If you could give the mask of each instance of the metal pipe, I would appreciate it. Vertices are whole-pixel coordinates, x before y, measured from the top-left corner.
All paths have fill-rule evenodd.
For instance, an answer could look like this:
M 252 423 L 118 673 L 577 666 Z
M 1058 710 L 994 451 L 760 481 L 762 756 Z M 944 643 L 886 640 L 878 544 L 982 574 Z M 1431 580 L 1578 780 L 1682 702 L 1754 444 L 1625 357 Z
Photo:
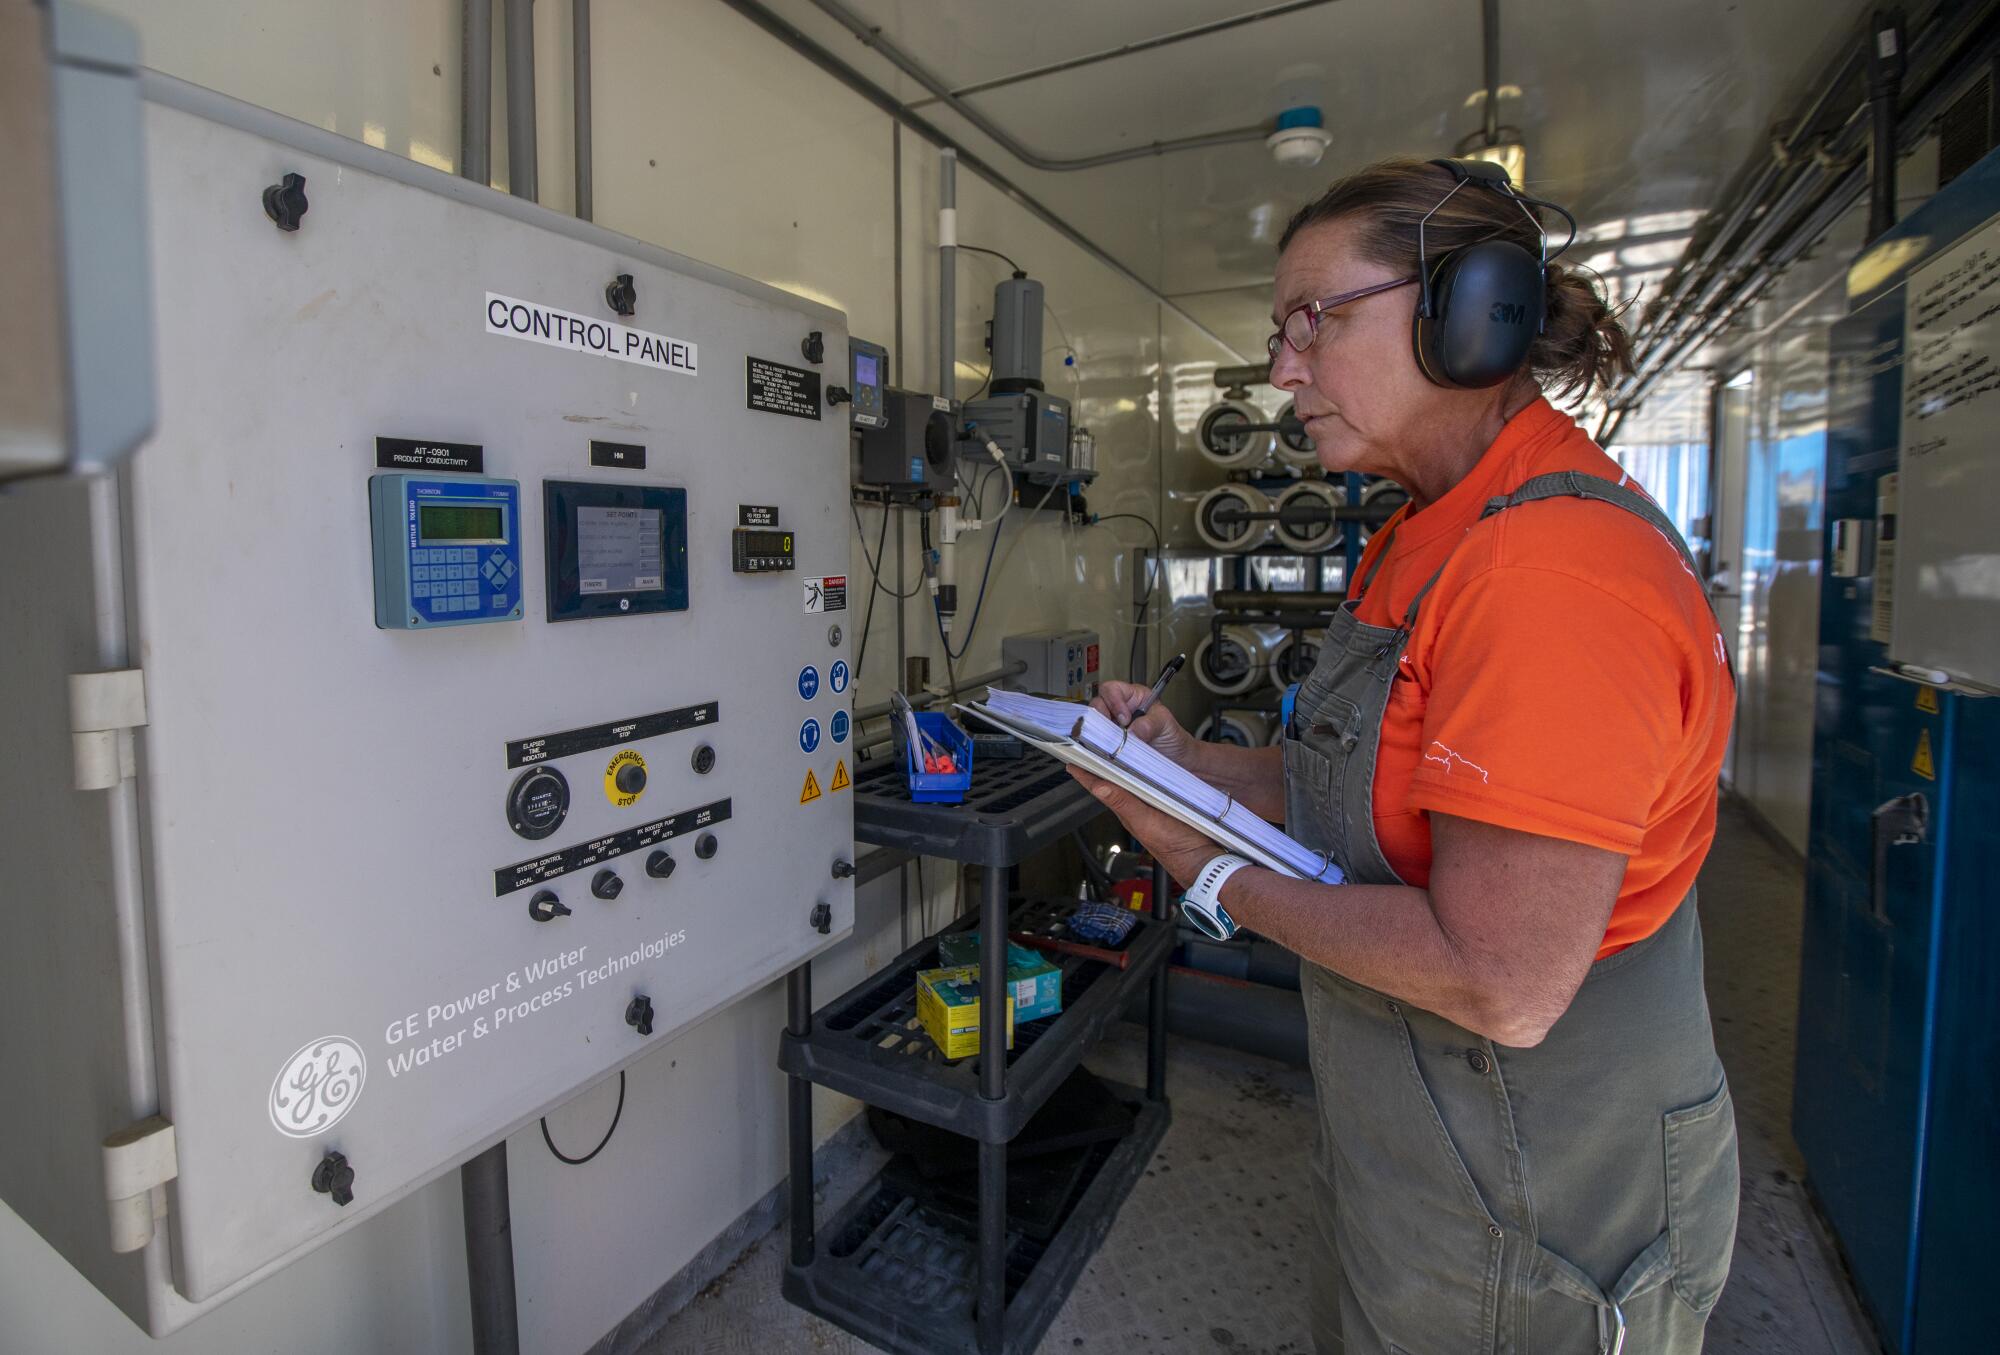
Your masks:
M 572 66 L 574 149 L 575 216 L 583 220 L 594 220 L 591 31 L 590 0 L 572 0 Z
M 461 176 L 483 184 L 490 183 L 492 52 L 492 0 L 462 0 L 461 105 L 461 134 L 458 172 Z
M 956 236 L 956 181 L 957 151 L 947 145 L 940 150 L 940 191 L 938 225 L 939 267 L 939 369 L 937 391 L 949 401 L 955 401 L 955 332 L 956 310 L 955 280 Z M 900 574 L 897 580 L 898 590 L 903 586 Z
M 1870 131 L 1870 206 L 1867 239 L 1872 241 L 1894 226 L 1896 218 L 1897 142 L 1897 116 L 1903 60 L 1901 23 L 1889 15 L 1877 10 L 1873 23 L 1875 41 L 1868 45 L 1867 91 Z
M 1482 0 L 1482 40 L 1485 82 L 1486 88 L 1483 132 L 1486 146 L 1497 145 L 1499 138 L 1498 94 L 1500 60 L 1499 55 L 1499 0 Z
M 1152 38 L 1143 39 L 954 89 L 951 93 L 961 98 L 1147 51 L 1154 50 L 1328 4 L 1333 0 L 1292 0 L 1228 18 L 1211 21 Z M 930 99 L 914 102 L 911 107 L 922 107 L 937 100 Z
M 1237 361 L 1245 361 L 1244 355 L 1174 298 L 1098 244 L 990 164 L 814 41 L 802 30 L 758 0 L 722 0 L 729 7 L 874 106 L 939 147 L 954 147 L 962 163 L 1058 234 L 1121 277 Z
M 1265 123 L 1201 134 L 1084 156 L 1059 158 L 1044 155 L 1024 145 L 982 112 L 958 97 L 946 84 L 883 34 L 881 30 L 837 0 L 812 0 L 814 6 L 847 29 L 858 39 L 928 91 L 933 96 L 1030 168 L 1051 172 L 1082 170 L 1168 153 L 1265 139 L 1272 129 Z
M 515 196 L 538 201 L 533 0 L 504 0 L 507 125 L 509 170 L 509 191 Z
M 516 1355 L 520 1351 L 512 1244 L 506 1140 L 502 1140 L 465 1163 L 460 1169 L 473 1347 L 475 1355 Z
M 794 1075 L 788 1077 L 788 1191 L 791 1222 L 791 1263 L 798 1268 L 812 1264 L 815 1250 L 815 1229 L 813 1189 L 812 1083 L 806 1078 Z M 811 1034 L 812 1022 L 810 962 L 796 966 L 787 976 L 788 1033 L 801 1039 Z
M 1340 591 L 1277 591 L 1220 589 L 1212 593 L 1211 604 L 1217 611 L 1292 611 L 1329 612 L 1338 609 L 1347 595 Z
M 853 880 L 857 889 L 895 870 L 899 870 L 915 858 L 913 853 L 899 849 L 889 848 L 879 848 L 859 858 Z

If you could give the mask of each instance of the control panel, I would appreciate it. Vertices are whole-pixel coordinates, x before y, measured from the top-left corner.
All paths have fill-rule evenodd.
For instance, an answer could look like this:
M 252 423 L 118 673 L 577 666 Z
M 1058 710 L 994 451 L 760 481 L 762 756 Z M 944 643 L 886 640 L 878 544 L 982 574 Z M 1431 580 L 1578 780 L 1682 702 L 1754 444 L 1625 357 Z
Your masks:
M 848 422 L 818 400 L 752 399 L 815 332 L 834 363 L 848 348 L 845 317 L 830 307 L 551 212 L 520 220 L 452 176 L 203 93 L 187 105 L 145 105 L 149 172 L 133 203 L 153 230 L 160 427 L 136 453 L 115 514 L 90 510 L 91 485 L 61 480 L 0 498 L 1 744 L 20 751 L 18 813 L 0 814 L 0 858 L 21 897 L 62 898 L 0 944 L 0 1078 L 0 1199 L 142 1324 L 169 1329 L 290 1259 L 356 1226 L 699 1021 L 754 1021 L 729 1009 L 853 932 L 854 774 Z M 135 1087 L 172 1112 L 172 1210 L 154 1212 L 143 1184 L 118 1217 L 153 1231 L 158 1245 L 114 1253 L 106 1243 L 106 1089 Z M 311 209 L 286 233 L 256 206 L 263 175 L 310 182 Z M 83 745 L 106 748 L 121 813 L 75 786 Z M 72 741 L 71 674 L 103 679 L 93 732 Z M 99 591 L 105 577 L 129 581 L 122 606 Z M 144 672 L 96 672 L 115 651 Z M 119 725 L 143 682 L 140 727 Z
M 369 495 L 373 547 L 375 624 L 382 629 L 414 629 L 518 620 L 522 617 L 519 527 L 519 487 L 515 481 L 477 476 L 431 477 L 394 473 L 371 477 Z
M 1099 679 L 1101 648 L 1097 631 L 1078 629 L 1017 634 L 1003 637 L 1001 645 L 1002 665 L 1025 664 L 1024 671 L 1006 680 L 1006 684 L 1016 690 L 1074 700 L 1089 700 Z
M 888 371 L 888 351 L 881 346 L 864 340 L 849 338 L 850 360 L 851 422 L 854 427 L 862 429 L 878 429 L 886 426 L 885 396 Z

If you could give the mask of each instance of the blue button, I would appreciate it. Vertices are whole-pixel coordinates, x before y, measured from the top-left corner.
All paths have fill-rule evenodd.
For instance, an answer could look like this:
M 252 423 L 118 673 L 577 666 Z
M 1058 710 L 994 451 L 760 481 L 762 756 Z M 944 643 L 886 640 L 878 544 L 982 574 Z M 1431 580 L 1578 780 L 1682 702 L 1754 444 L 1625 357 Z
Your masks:
M 417 581 L 412 584 L 412 596 L 416 598 L 429 598 L 432 594 L 431 584 L 426 581 Z
M 452 566 L 453 572 L 452 577 L 462 580 L 471 580 L 474 576 L 474 567 L 468 563 Z
M 432 610 L 434 614 L 440 615 L 456 611 L 455 599 L 447 598 L 438 598 L 433 600 Z
M 850 677 L 848 665 L 842 660 L 837 660 L 831 667 L 829 671 L 829 684 L 833 693 L 838 694 L 844 693 L 848 689 Z
M 477 584 L 469 579 L 459 579 L 454 586 L 456 593 L 461 596 L 471 596 L 477 592 Z
M 431 574 L 430 568 L 425 566 L 413 566 L 410 571 L 412 582 L 428 582 Z
M 797 680 L 797 690 L 802 699 L 811 700 L 817 695 L 820 684 L 820 676 L 816 667 L 808 665 L 799 672 Z
M 802 752 L 809 754 L 815 751 L 819 745 L 821 730 L 818 720 L 809 718 L 800 727 L 798 738 L 799 746 Z
M 511 579 L 516 571 L 516 567 L 510 558 L 503 556 L 499 559 L 503 577 Z
M 833 742 L 840 744 L 845 742 L 850 731 L 850 718 L 847 711 L 841 710 L 834 713 L 829 722 L 830 731 Z
M 424 549 L 415 549 L 410 552 L 410 560 L 413 565 L 427 565 L 431 563 L 431 551 Z

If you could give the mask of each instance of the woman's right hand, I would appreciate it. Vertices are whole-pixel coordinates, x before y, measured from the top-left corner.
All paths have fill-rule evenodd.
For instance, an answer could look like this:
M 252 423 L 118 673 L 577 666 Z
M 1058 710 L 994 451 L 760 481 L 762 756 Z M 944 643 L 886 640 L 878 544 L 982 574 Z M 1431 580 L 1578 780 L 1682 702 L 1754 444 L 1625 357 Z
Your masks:
M 1186 765 L 1196 743 L 1163 703 L 1154 703 L 1135 721 L 1131 720 L 1131 712 L 1139 707 L 1149 694 L 1149 687 L 1132 683 L 1108 681 L 1101 684 L 1092 705 L 1175 763 Z

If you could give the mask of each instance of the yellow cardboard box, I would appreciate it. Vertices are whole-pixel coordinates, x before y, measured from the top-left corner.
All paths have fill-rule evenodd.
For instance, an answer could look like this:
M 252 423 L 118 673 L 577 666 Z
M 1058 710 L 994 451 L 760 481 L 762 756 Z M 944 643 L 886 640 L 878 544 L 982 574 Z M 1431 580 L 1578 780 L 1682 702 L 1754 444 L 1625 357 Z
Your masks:
M 978 965 L 918 971 L 917 980 L 917 1002 L 920 1024 L 949 1060 L 977 1054 L 981 1046 L 980 1017 L 980 973 Z M 1013 1048 L 1015 1004 L 1011 991 L 1006 998 L 1006 1048 Z

